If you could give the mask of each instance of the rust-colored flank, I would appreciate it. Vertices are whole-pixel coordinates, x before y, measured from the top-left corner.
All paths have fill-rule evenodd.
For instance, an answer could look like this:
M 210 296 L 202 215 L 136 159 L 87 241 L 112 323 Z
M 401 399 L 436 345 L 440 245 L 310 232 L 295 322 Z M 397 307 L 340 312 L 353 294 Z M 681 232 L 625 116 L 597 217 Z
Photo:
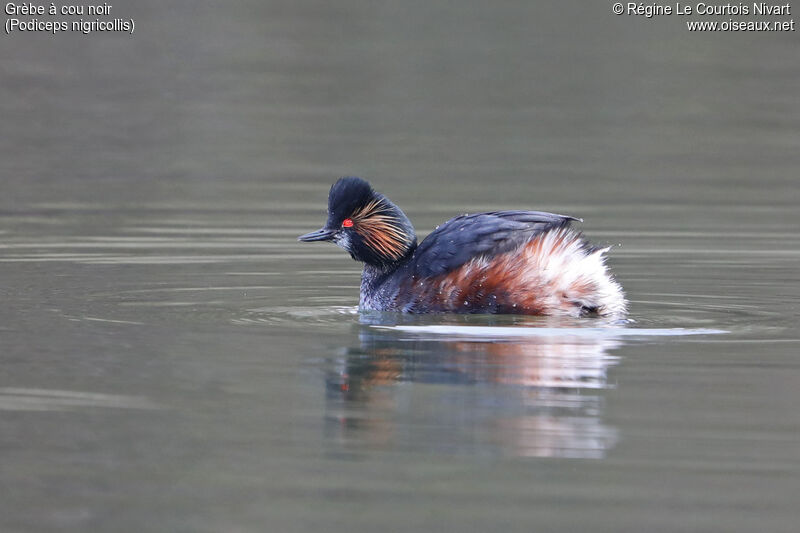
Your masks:
M 580 233 L 567 229 L 557 229 L 534 237 L 514 250 L 487 258 L 478 257 L 443 275 L 415 280 L 411 286 L 406 285 L 399 295 L 427 308 L 440 312 L 467 312 L 471 309 L 505 313 L 534 315 L 559 313 L 572 314 L 596 311 L 592 296 L 602 289 L 597 270 L 605 268 L 602 258 L 603 249 L 587 253 Z M 581 264 L 581 268 L 573 268 L 577 264 Z

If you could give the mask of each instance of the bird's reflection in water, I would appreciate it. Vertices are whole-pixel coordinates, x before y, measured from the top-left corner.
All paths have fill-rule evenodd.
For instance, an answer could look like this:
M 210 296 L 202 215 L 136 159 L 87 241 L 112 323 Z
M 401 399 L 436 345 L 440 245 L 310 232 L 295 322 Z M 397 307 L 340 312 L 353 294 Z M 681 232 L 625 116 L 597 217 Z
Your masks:
M 436 323 L 455 325 L 452 335 L 426 335 L 424 325 L 411 333 L 393 328 L 399 320 L 419 322 L 420 318 L 377 315 L 361 315 L 358 347 L 349 348 L 344 355 L 329 361 L 326 367 L 326 429 L 328 440 L 340 450 L 387 449 L 412 453 L 422 452 L 543 457 L 601 458 L 617 441 L 617 430 L 603 423 L 604 399 L 600 390 L 608 387 L 607 372 L 618 360 L 608 352 L 621 344 L 611 335 L 575 335 L 576 328 L 564 328 L 564 322 L 524 320 L 519 318 L 439 317 Z M 488 321 L 515 320 L 514 327 L 539 327 L 542 335 L 498 338 L 460 334 L 474 325 L 485 327 Z

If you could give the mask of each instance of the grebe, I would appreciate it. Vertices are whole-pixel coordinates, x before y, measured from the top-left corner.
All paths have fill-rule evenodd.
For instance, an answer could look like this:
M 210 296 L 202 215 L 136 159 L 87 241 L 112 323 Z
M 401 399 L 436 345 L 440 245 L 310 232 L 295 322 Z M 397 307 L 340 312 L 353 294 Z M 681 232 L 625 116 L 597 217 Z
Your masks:
M 364 263 L 360 291 L 360 307 L 365 310 L 398 311 L 408 313 L 495 313 L 537 315 L 598 316 L 623 317 L 627 306 L 621 286 L 613 279 L 605 263 L 606 248 L 594 246 L 569 226 L 574 217 L 535 211 L 501 211 L 458 216 L 443 223 L 418 244 L 413 226 L 402 210 L 359 177 L 343 177 L 333 184 L 329 192 L 327 222 L 322 229 L 299 237 L 300 242 L 331 241 L 348 251 L 353 259 Z

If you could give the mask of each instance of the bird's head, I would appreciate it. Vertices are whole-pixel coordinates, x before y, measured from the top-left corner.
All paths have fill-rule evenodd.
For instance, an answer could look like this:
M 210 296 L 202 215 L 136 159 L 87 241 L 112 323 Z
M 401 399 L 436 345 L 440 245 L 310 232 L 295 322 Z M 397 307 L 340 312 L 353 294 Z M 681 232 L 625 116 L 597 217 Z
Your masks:
M 414 250 L 417 244 L 414 229 L 409 219 L 399 208 L 383 195 L 374 191 L 367 181 L 356 177 L 345 177 L 340 179 L 331 187 L 328 200 L 328 218 L 322 229 L 298 237 L 299 241 L 332 241 L 349 252 L 353 259 L 378 267 L 386 267 L 398 262 Z

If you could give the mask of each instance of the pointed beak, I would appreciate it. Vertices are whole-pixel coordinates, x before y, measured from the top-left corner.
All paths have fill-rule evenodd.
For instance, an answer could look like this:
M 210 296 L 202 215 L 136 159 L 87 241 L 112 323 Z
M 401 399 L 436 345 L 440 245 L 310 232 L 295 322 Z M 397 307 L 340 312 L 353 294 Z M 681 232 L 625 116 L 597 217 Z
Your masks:
M 300 236 L 297 240 L 304 242 L 323 241 L 332 240 L 336 232 L 337 231 L 329 229 L 322 228 L 322 229 Z

